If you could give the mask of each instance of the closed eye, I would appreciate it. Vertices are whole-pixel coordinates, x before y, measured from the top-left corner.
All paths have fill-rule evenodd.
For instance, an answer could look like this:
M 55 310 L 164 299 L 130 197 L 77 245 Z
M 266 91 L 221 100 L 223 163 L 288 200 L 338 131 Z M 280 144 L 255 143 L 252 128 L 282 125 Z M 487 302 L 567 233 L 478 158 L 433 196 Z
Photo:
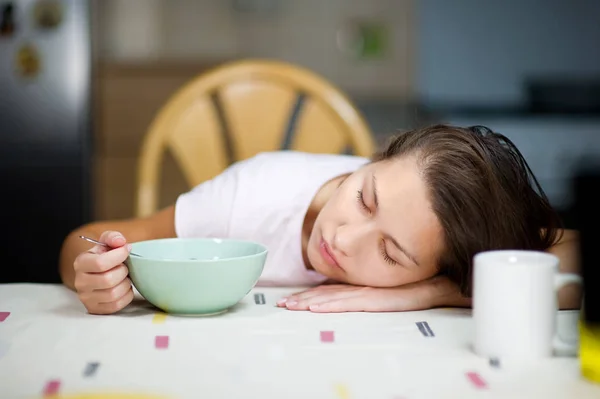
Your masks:
M 371 214 L 371 210 L 370 209 L 366 204 L 364 200 L 363 192 L 362 190 L 358 190 L 357 195 L 357 201 L 362 209 L 370 214 Z
M 385 247 L 385 241 L 383 240 L 381 240 L 380 249 L 381 254 L 385 261 L 391 265 L 396 265 L 399 263 L 398 262 L 391 258 L 388 254 Z

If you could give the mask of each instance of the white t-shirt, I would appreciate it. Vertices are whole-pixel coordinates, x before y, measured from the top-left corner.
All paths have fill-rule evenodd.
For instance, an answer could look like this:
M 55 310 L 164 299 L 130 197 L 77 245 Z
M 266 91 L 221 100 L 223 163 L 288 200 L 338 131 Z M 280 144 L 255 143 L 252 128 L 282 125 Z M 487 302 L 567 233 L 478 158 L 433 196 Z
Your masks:
M 178 237 L 234 238 L 256 241 L 266 246 L 268 250 L 266 263 L 258 284 L 265 286 L 290 286 L 317 285 L 325 281 L 326 277 L 305 268 L 302 256 L 301 233 L 304 217 L 313 198 L 321 186 L 329 180 L 342 174 L 353 172 L 369 161 L 365 158 L 345 155 L 307 153 L 291 151 L 262 153 L 252 158 L 235 163 L 218 176 L 197 186 L 177 199 L 175 210 L 175 229 Z

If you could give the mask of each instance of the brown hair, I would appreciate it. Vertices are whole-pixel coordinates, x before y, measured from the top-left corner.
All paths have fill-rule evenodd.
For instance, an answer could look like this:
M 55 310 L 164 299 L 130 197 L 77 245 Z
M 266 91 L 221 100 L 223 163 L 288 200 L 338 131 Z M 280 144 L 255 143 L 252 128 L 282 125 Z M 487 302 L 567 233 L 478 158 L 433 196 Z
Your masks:
M 517 249 L 546 250 L 557 241 L 561 221 L 525 160 L 514 144 L 506 137 L 482 126 L 464 128 L 446 125 L 436 125 L 409 131 L 394 138 L 385 150 L 375 155 L 373 161 L 383 161 L 406 155 L 416 156 L 418 165 L 429 188 L 433 211 L 437 216 L 444 232 L 444 248 L 438 263 L 439 270 L 460 286 L 463 295 L 471 296 L 472 287 L 472 258 L 477 252 L 499 249 Z

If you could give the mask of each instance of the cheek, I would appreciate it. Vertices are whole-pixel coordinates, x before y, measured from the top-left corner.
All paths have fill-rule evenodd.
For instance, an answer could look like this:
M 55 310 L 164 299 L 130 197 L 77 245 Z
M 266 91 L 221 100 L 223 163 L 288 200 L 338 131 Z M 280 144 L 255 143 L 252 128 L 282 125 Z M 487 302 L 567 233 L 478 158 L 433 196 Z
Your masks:
M 358 201 L 358 190 L 361 188 L 348 183 L 346 186 L 339 188 L 337 192 L 332 197 L 328 203 L 328 208 L 340 218 L 354 218 L 357 214 L 361 214 Z
M 438 272 L 433 268 L 423 267 L 415 268 L 413 267 L 407 268 L 397 265 L 393 266 L 388 264 L 384 261 L 379 259 L 373 260 L 373 256 L 368 256 L 365 253 L 364 257 L 367 261 L 361 261 L 357 258 L 351 283 L 362 285 L 377 287 L 393 287 L 400 286 L 425 280 L 435 276 Z
M 435 276 L 439 273 L 436 267 L 420 267 L 414 271 L 414 274 L 419 277 L 417 281 L 425 280 L 431 278 Z
M 348 209 L 343 199 L 343 195 L 338 191 L 330 198 L 322 209 L 319 213 L 317 220 L 321 223 L 336 223 L 343 218 L 343 216 L 347 213 Z

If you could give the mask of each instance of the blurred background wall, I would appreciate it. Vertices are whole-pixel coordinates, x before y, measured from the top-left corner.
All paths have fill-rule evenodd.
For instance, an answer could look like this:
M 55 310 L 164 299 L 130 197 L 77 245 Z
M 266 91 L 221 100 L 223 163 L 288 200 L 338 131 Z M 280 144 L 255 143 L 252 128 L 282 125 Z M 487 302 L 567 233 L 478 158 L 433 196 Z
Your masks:
M 22 0 L 1 2 L 5 20 L 8 5 L 14 6 L 15 29 L 0 36 L 0 144 L 4 155 L 0 159 L 5 194 L 2 207 L 15 215 L 8 224 L 14 230 L 30 220 L 47 227 L 31 227 L 11 238 L 15 262 L 21 262 L 20 251 L 31 247 L 32 234 L 51 236 L 43 255 L 27 260 L 28 265 L 45 263 L 53 271 L 58 244 L 70 229 L 89 220 L 128 217 L 133 214 L 135 170 L 140 141 L 154 115 L 176 89 L 195 76 L 230 60 L 261 57 L 287 61 L 312 69 L 344 90 L 363 112 L 379 143 L 396 131 L 441 121 L 463 125 L 484 124 L 506 135 L 516 142 L 553 202 L 569 222 L 570 199 L 569 178 L 575 160 L 586 153 L 600 156 L 600 51 L 596 48 L 600 35 L 600 2 L 593 0 L 507 0 L 503 1 L 445 0 Z M 79 104 L 59 112 L 70 127 L 54 128 L 48 116 L 27 117 L 34 127 L 26 129 L 14 117 L 17 108 L 23 114 L 37 97 L 43 103 Z M 41 73 L 25 80 L 15 73 L 15 58 L 27 42 L 37 49 L 44 66 Z M 166 157 L 161 204 L 169 204 L 187 187 L 173 161 Z M 35 10 L 38 3 L 59 5 L 65 18 L 54 28 L 35 28 Z M 32 202 L 41 207 L 40 215 L 54 213 L 54 218 L 30 217 Z M 69 87 L 78 76 L 78 87 L 61 95 L 60 87 Z M 51 187 L 42 192 L 35 189 L 35 178 Z M 56 132 L 51 141 L 38 139 L 49 130 Z M 32 87 L 45 80 L 47 89 L 36 92 Z M 52 171 L 61 161 L 70 173 Z M 24 272 L 25 276 L 39 276 L 38 266 L 27 266 L 38 271 Z M 27 169 L 30 177 L 25 181 L 15 177 Z M 57 278 L 49 271 L 43 279 Z M 59 56 L 57 49 L 72 49 Z
M 379 125 L 382 135 L 398 128 L 397 104 L 412 97 L 413 81 L 413 39 L 414 7 L 411 1 L 383 0 L 368 1 L 360 0 L 257 1 L 181 0 L 170 1 L 152 0 L 108 0 L 97 3 L 97 21 L 95 35 L 98 50 L 99 108 L 98 117 L 99 195 L 95 210 L 99 218 L 129 216 L 133 209 L 132 194 L 135 163 L 140 140 L 152 116 L 174 90 L 193 76 L 228 61 L 243 58 L 267 58 L 288 61 L 311 69 L 337 85 L 373 115 L 371 122 Z M 353 47 L 358 42 L 357 31 L 364 25 L 372 25 L 384 31 L 381 48 L 377 54 L 362 57 Z M 166 160 L 163 204 L 171 203 L 186 186 L 173 162 Z

